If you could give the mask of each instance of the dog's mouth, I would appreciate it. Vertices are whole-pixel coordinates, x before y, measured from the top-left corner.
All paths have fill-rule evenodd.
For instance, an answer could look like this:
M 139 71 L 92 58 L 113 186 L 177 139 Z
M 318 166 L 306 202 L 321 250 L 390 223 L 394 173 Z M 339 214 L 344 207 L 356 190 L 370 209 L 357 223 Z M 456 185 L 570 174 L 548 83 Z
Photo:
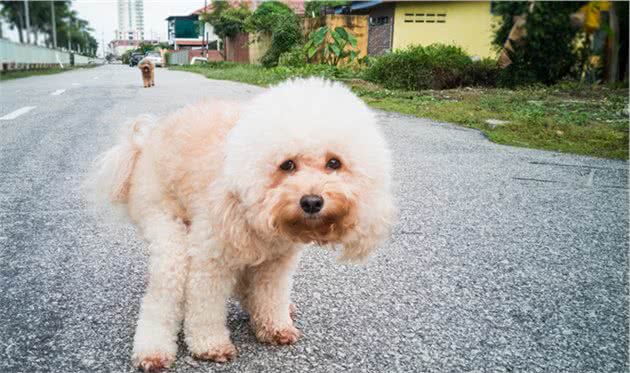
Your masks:
M 286 217 L 280 221 L 280 231 L 294 241 L 301 243 L 311 243 L 326 244 L 339 242 L 349 229 L 353 229 L 354 223 L 349 210 L 329 212 L 324 211 L 315 213 L 300 213 Z

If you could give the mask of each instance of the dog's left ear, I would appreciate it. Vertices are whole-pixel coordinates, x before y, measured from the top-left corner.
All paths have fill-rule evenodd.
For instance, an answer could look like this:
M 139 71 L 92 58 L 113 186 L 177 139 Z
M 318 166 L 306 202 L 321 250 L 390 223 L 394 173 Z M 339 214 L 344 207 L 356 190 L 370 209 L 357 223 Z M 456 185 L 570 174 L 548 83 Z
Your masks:
M 390 192 L 376 192 L 370 196 L 368 200 L 359 201 L 357 207 L 357 224 L 353 231 L 342 241 L 343 250 L 339 260 L 342 261 L 361 262 L 365 261 L 372 252 L 389 236 L 396 214 L 396 209 Z

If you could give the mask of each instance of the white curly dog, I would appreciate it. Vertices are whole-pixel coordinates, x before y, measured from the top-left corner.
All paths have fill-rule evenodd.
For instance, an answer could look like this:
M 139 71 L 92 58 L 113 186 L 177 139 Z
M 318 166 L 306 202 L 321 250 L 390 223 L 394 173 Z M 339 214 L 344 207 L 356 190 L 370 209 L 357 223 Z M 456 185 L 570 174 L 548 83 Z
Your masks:
M 313 78 L 288 81 L 267 90 L 246 104 L 208 101 L 184 108 L 155 123 L 141 118 L 130 127 L 122 140 L 99 158 L 92 176 L 94 196 L 123 206 L 150 246 L 149 282 L 141 306 L 133 347 L 133 361 L 136 366 L 147 371 L 169 367 L 176 358 L 178 333 L 183 320 L 186 344 L 194 357 L 221 362 L 234 358 L 236 352 L 226 325 L 226 300 L 233 294 L 249 314 L 258 341 L 276 344 L 290 344 L 297 340 L 299 332 L 293 325 L 290 298 L 292 276 L 303 246 L 310 243 L 342 249 L 341 259 L 362 260 L 388 235 L 395 213 L 390 187 L 390 152 L 374 115 L 359 98 L 341 84 Z

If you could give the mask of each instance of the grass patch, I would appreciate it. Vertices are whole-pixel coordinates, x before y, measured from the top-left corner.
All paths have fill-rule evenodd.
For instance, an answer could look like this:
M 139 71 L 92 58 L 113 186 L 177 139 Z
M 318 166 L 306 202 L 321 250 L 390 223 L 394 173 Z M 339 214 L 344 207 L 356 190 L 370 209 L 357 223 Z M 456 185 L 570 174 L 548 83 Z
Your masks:
M 55 74 L 79 69 L 95 67 L 99 65 L 88 65 L 84 66 L 80 66 L 63 68 L 58 67 L 30 70 L 24 70 L 4 71 L 0 72 L 0 81 L 10 80 L 15 79 L 23 78 L 32 76 L 45 75 Z
M 377 108 L 456 124 L 480 130 L 496 143 L 616 159 L 628 159 L 628 113 L 623 111 L 628 108 L 628 90 L 603 87 L 540 87 L 515 90 L 503 89 L 464 89 L 412 92 L 385 90 L 370 84 L 355 82 L 350 84 L 356 93 L 370 105 Z M 509 122 L 502 125 L 493 126 L 486 123 L 487 119 L 496 119 Z
M 235 63 L 216 63 L 218 64 L 196 65 L 174 66 L 168 68 L 174 70 L 187 71 L 201 74 L 210 79 L 235 81 L 262 86 L 278 83 L 286 78 L 273 73 L 262 67 Z
M 229 63 L 214 63 L 205 65 L 175 67 L 174 69 L 200 73 L 211 79 L 237 81 L 262 86 L 278 83 L 288 78 L 317 75 L 345 81 L 366 103 L 375 108 L 447 122 L 481 130 L 492 141 L 502 144 L 617 159 L 628 159 L 628 89 L 570 84 L 561 84 L 549 87 L 541 86 L 513 90 L 494 88 L 413 91 L 389 90 L 356 78 L 358 73 L 347 70 L 341 70 L 321 65 L 308 65 L 302 68 L 279 67 L 268 69 L 258 66 Z M 487 119 L 496 119 L 509 122 L 502 125 L 493 126 L 486 123 Z
M 291 67 L 279 66 L 272 68 L 265 68 L 261 66 L 228 62 L 213 62 L 205 64 L 168 67 L 175 70 L 195 72 L 203 75 L 210 79 L 236 81 L 261 86 L 267 86 L 276 84 L 290 78 L 299 77 L 320 76 L 325 78 L 338 80 L 349 79 L 356 77 L 357 73 L 349 69 L 341 69 L 326 65 L 321 65 L 311 64 L 300 67 Z

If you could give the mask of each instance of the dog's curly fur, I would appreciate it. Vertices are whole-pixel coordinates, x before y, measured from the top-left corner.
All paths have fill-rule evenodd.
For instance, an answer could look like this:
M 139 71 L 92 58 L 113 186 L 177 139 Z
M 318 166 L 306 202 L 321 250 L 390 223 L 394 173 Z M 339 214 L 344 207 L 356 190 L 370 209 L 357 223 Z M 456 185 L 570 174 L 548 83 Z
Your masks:
M 94 178 L 95 192 L 112 203 L 125 204 L 130 217 L 150 244 L 149 284 L 142 302 L 133 348 L 133 361 L 140 369 L 151 370 L 167 367 L 175 360 L 180 322 L 184 321 L 185 341 L 194 357 L 222 362 L 230 359 L 237 354 L 226 327 L 226 299 L 234 294 L 250 315 L 255 334 L 260 341 L 275 344 L 289 344 L 296 341 L 300 333 L 293 325 L 290 298 L 292 278 L 303 245 L 309 243 L 342 248 L 341 259 L 362 260 L 387 236 L 394 216 L 394 209 L 390 188 L 390 154 L 374 115 L 363 102 L 342 85 L 317 79 L 289 81 L 269 89 L 247 104 L 207 101 L 178 111 L 154 125 L 146 118 L 137 121 L 119 144 L 100 157 Z M 323 197 L 322 211 L 310 214 L 300 203 L 304 195 L 315 195 Z
M 150 88 L 151 86 L 155 86 L 155 65 L 151 61 L 147 59 L 142 59 L 138 64 L 138 68 L 140 69 L 143 81 L 144 88 Z

